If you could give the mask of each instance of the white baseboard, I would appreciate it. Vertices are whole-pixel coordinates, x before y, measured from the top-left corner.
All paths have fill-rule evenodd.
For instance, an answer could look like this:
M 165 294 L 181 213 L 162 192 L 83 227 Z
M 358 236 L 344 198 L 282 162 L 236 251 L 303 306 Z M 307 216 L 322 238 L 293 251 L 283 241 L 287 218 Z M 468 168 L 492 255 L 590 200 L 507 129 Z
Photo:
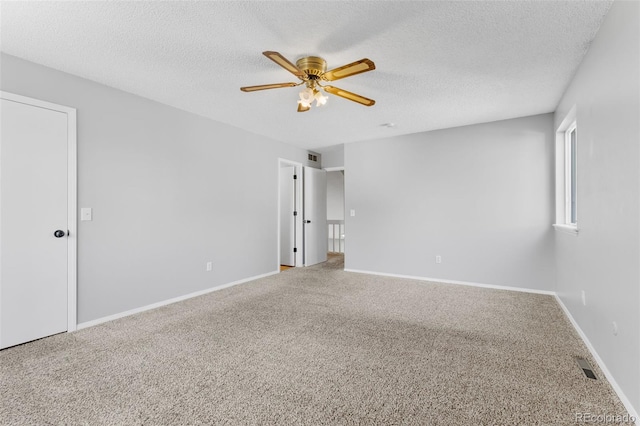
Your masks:
M 79 330 L 94 326 L 128 316 L 171 304 L 189 299 L 234 286 L 270 276 L 279 273 L 278 271 L 271 272 L 251 277 L 203 290 L 155 303 L 119 313 L 78 324 L 76 329 Z
M 367 271 L 361 270 L 345 269 L 346 272 L 352 272 L 357 273 L 391 277 L 433 282 L 436 283 L 442 283 L 477 287 L 493 289 L 515 291 L 529 293 L 541 294 L 555 296 L 555 292 L 551 291 L 532 289 L 515 287 L 496 285 L 479 283 L 462 281 L 448 280 L 437 278 L 431 278 L 427 277 L 403 275 L 386 273 Z
M 600 368 L 604 374 L 630 415 L 636 419 L 636 423 L 640 418 L 637 412 L 616 381 L 595 349 L 566 306 L 557 294 L 555 294 L 555 298 L 569 320 L 587 347 Z

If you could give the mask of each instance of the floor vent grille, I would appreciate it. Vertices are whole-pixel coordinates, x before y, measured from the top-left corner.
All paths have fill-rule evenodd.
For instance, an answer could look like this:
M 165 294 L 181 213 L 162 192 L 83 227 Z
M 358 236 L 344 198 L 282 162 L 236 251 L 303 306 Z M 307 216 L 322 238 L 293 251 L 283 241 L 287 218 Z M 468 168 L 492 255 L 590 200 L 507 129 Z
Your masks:
M 597 378 L 595 375 L 591 366 L 586 359 L 582 358 L 577 358 L 576 360 L 578 364 L 578 365 L 582 370 L 586 377 L 592 379 L 596 380 Z

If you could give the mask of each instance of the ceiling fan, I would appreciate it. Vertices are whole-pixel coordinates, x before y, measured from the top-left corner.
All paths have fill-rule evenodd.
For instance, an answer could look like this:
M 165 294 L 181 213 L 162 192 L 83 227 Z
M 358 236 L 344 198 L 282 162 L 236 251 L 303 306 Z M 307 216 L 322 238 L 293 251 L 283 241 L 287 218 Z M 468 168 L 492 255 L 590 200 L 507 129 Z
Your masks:
M 297 77 L 301 82 L 280 83 L 243 87 L 239 88 L 245 92 L 250 92 L 262 90 L 305 85 L 305 89 L 299 93 L 298 112 L 304 112 L 309 110 L 313 101 L 316 100 L 316 106 L 324 105 L 328 99 L 319 91 L 319 87 L 327 92 L 361 104 L 367 106 L 373 106 L 376 101 L 330 85 L 324 85 L 320 82 L 337 80 L 358 74 L 374 70 L 375 66 L 374 62 L 366 58 L 354 62 L 328 71 L 326 69 L 326 61 L 322 58 L 314 56 L 303 57 L 297 60 L 295 65 L 279 53 L 274 51 L 264 51 L 264 55 Z

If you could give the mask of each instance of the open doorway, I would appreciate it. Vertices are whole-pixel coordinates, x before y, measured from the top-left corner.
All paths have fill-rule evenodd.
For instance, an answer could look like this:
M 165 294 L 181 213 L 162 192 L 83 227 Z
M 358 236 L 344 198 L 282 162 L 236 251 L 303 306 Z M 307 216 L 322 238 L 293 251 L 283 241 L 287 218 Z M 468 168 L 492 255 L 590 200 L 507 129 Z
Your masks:
M 345 246 L 345 228 L 344 179 L 344 168 L 327 168 L 327 198 L 327 216 L 328 238 L 328 254 L 344 254 Z
M 278 261 L 277 268 L 281 271 L 291 267 L 310 266 L 327 261 L 327 241 L 326 172 L 320 169 L 302 166 L 302 164 L 279 158 L 278 165 Z

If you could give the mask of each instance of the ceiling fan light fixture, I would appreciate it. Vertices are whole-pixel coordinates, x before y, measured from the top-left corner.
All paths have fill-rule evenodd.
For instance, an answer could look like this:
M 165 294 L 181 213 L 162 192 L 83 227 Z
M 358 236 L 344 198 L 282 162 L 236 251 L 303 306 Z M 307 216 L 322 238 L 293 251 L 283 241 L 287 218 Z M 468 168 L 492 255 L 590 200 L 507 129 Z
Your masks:
M 316 89 L 314 89 L 314 97 L 316 101 L 316 107 L 319 107 L 324 105 L 327 103 L 328 97 L 323 95 L 321 92 Z
M 313 89 L 309 88 L 307 88 L 303 90 L 299 93 L 300 100 L 299 98 L 298 103 L 299 104 L 306 108 L 309 108 L 314 100 L 314 93 Z

